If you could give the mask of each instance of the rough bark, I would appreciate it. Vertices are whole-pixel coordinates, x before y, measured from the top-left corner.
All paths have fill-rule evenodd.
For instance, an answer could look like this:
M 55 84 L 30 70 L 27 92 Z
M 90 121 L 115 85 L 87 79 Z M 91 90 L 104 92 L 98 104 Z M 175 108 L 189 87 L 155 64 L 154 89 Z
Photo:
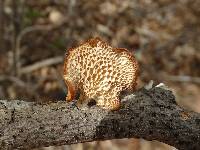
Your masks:
M 95 106 L 88 108 L 78 108 L 72 103 L 61 102 L 45 104 L 39 104 L 31 102 L 18 101 L 18 100 L 13 101 L 1 100 L 0 103 L 0 145 L 1 149 L 28 149 L 46 146 L 78 143 L 99 140 L 104 140 L 126 138 L 143 138 L 149 140 L 157 140 L 168 144 L 174 146 L 179 149 L 200 149 L 200 114 L 184 110 L 176 104 L 174 95 L 171 91 L 159 88 L 153 88 L 149 90 L 142 89 L 134 93 L 134 95 L 128 95 L 124 97 L 121 109 L 117 111 L 111 111 L 103 110 Z

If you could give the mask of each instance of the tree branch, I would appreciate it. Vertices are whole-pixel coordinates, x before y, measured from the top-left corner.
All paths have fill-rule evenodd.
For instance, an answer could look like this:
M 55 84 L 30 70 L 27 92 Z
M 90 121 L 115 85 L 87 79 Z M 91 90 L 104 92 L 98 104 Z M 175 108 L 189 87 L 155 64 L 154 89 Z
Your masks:
M 175 102 L 175 98 L 171 91 L 165 90 L 157 87 L 149 90 L 142 89 L 134 93 L 136 95 L 127 95 L 122 100 L 123 102 L 120 110 L 111 112 L 99 108 L 95 106 L 89 108 L 79 109 L 72 103 L 61 102 L 45 104 L 38 104 L 31 102 L 18 101 L 18 100 L 13 101 L 1 100 L 0 103 L 0 147 L 3 149 L 28 149 L 53 145 L 60 145 L 77 143 L 98 140 L 102 140 L 126 138 L 143 138 L 149 140 L 157 140 L 168 144 L 174 146 L 179 149 L 196 149 L 200 148 L 200 114 L 187 111 L 179 107 Z

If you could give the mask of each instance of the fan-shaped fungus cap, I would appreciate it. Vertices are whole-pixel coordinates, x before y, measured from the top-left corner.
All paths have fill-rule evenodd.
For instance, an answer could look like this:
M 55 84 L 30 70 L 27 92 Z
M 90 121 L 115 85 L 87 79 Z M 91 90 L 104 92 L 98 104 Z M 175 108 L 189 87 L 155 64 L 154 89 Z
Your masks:
M 138 63 L 134 57 L 128 50 L 120 48 L 113 48 L 99 38 L 95 38 L 87 41 L 75 48 L 69 49 L 69 54 L 65 57 L 64 68 L 64 79 L 68 87 L 68 95 L 66 99 L 70 101 L 74 98 L 79 88 L 81 94 L 79 102 L 84 102 L 91 99 L 95 100 L 98 106 L 106 109 L 115 110 L 119 108 L 120 104 L 119 96 L 120 92 L 127 89 L 132 91 L 136 85 L 137 74 L 138 70 Z

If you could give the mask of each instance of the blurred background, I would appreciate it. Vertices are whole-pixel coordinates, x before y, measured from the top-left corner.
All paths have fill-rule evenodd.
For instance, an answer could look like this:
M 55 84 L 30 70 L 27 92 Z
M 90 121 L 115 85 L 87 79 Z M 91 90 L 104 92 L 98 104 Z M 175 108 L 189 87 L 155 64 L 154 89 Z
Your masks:
M 16 99 L 30 101 L 56 101 L 65 99 L 66 89 L 62 78 L 63 68 L 63 59 L 67 49 L 75 46 L 79 43 L 93 37 L 100 37 L 114 47 L 126 48 L 134 53 L 140 65 L 140 76 L 138 82 L 138 89 L 142 87 L 151 80 L 156 84 L 162 82 L 169 86 L 174 92 L 177 98 L 177 103 L 183 107 L 200 113 L 200 9 L 200 0 L 89 0 L 36 0 L 0 0 L 0 99 Z M 155 141 L 149 142 L 142 139 L 125 139 L 121 140 L 117 140 L 79 144 L 68 146 L 42 148 L 40 149 L 51 150 L 55 149 L 62 150 L 92 150 L 96 149 L 101 150 L 171 150 L 175 148 L 166 145 Z

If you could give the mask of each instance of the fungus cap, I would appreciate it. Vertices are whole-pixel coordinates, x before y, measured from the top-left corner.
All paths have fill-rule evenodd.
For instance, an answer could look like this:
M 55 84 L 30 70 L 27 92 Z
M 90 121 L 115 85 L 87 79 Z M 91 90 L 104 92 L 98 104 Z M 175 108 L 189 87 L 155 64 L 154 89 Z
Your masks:
M 101 106 L 102 108 L 114 110 L 119 108 L 120 104 L 119 95 L 121 91 L 126 90 L 132 90 L 135 88 L 136 84 L 138 69 L 138 64 L 136 60 L 132 54 L 128 50 L 121 48 L 113 48 L 99 38 L 95 38 L 87 41 L 83 43 L 79 46 L 75 48 L 71 48 L 65 58 L 64 67 L 64 79 L 68 87 L 68 93 L 67 100 L 70 101 L 74 98 L 78 90 L 80 90 L 81 95 L 78 102 L 84 102 L 93 99 L 96 101 L 97 105 Z

